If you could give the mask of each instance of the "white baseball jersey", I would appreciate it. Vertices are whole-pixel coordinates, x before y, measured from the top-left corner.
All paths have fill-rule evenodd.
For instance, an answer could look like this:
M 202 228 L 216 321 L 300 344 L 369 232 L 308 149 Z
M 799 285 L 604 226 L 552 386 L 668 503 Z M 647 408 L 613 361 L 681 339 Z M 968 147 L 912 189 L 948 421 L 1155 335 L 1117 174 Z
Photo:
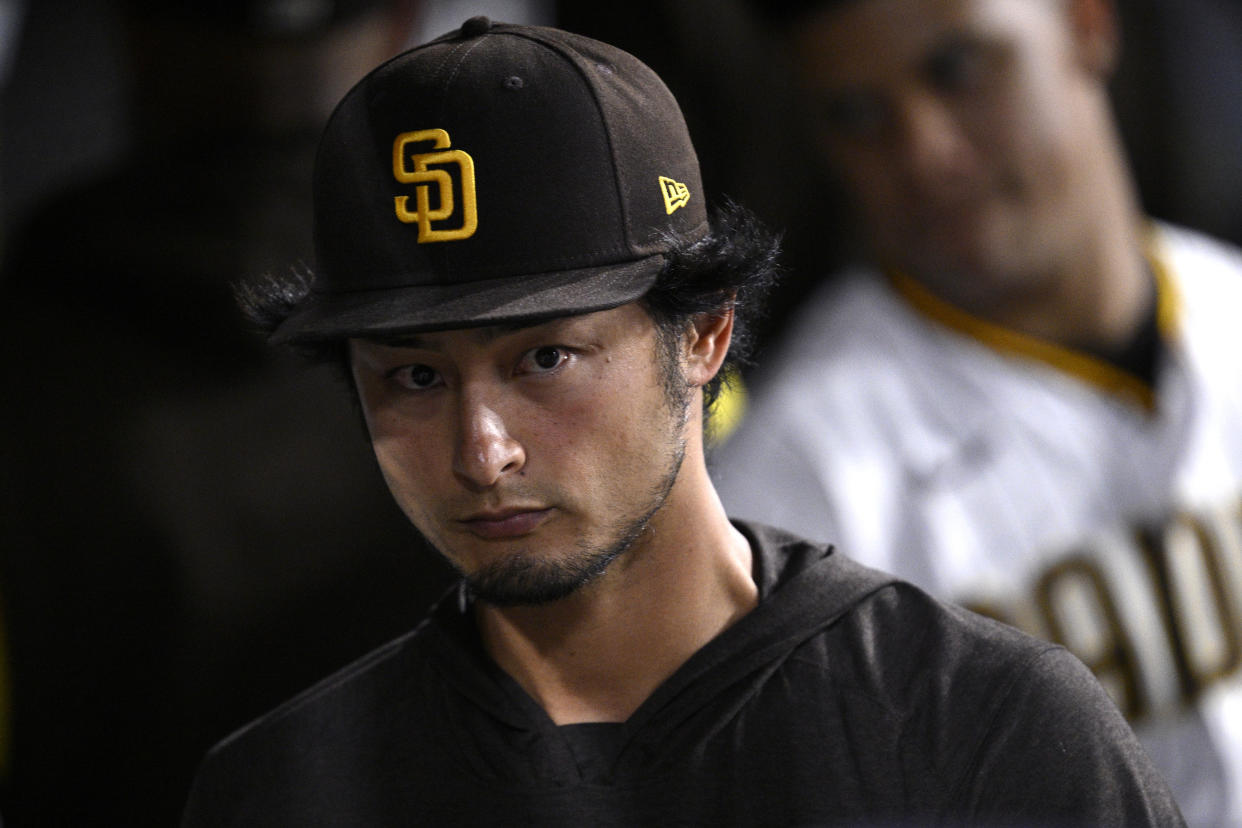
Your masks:
M 767 522 L 836 544 L 846 554 L 914 581 L 931 591 L 1065 644 L 1098 673 L 1171 783 L 1191 826 L 1242 826 L 1242 253 L 1180 228 L 1153 227 L 1153 262 L 1158 278 L 1158 320 L 1165 346 L 1154 389 L 1100 361 L 991 326 L 943 305 L 913 286 L 869 273 L 852 274 L 831 284 L 808 303 L 755 392 L 750 413 L 712 460 L 713 474 L 729 514 Z

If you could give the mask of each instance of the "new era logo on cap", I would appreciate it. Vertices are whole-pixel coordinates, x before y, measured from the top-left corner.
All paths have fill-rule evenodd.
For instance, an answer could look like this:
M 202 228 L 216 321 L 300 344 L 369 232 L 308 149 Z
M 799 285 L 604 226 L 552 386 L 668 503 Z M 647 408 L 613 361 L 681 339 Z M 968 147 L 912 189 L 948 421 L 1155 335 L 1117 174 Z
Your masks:
M 684 206 L 689 202 L 690 194 L 687 185 L 665 176 L 659 176 L 659 183 L 662 190 L 666 212 L 669 216 L 677 209 Z
M 281 326 L 276 337 L 291 342 L 457 328 L 591 312 L 639 300 L 659 277 L 672 238 L 701 238 L 709 228 L 697 158 L 677 102 L 657 75 L 632 55 L 602 42 L 557 29 L 493 23 L 481 16 L 374 69 L 343 98 L 325 128 L 315 166 L 315 285 L 313 294 Z

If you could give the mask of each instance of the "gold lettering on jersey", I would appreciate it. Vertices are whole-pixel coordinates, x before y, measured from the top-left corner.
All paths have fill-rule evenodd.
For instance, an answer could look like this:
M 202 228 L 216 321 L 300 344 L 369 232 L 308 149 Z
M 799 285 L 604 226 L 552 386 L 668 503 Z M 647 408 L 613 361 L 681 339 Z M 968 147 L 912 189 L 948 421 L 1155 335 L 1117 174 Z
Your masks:
M 1230 594 L 1224 553 L 1201 519 L 1183 515 L 1178 517 L 1162 532 L 1144 532 L 1140 538 L 1140 549 L 1150 570 L 1178 676 L 1181 693 L 1186 699 L 1194 699 L 1207 687 L 1242 668 L 1242 643 L 1239 631 L 1239 615 Z
M 409 195 L 394 196 L 395 216 L 403 223 L 418 225 L 418 243 L 439 242 L 466 239 L 475 233 L 478 223 L 476 199 L 474 162 L 469 154 L 459 149 L 451 149 L 450 135 L 443 128 L 404 132 L 394 139 L 392 163 L 393 175 L 397 182 L 414 186 L 415 207 L 412 211 L 408 205 Z M 454 177 L 450 172 L 455 169 L 460 183 L 460 206 L 455 197 Z M 431 151 L 411 152 L 410 148 L 421 144 L 430 144 Z M 443 227 L 438 225 L 455 220 L 456 226 Z
M 1050 638 L 1071 650 L 1095 673 L 1124 714 L 1132 720 L 1146 715 L 1150 706 L 1146 693 L 1138 675 L 1138 654 L 1127 632 L 1106 575 L 1089 557 L 1073 556 L 1055 563 L 1045 571 L 1035 584 L 1034 597 L 1047 625 Z M 1066 620 L 1071 614 L 1063 597 L 1072 590 L 1093 604 L 1095 623 L 1090 645 L 1080 630 L 1075 630 Z
M 664 176 L 660 176 L 659 181 L 667 214 L 671 215 L 675 210 L 686 205 L 691 197 L 687 185 Z
M 1094 671 L 1127 717 L 1136 722 L 1191 706 L 1213 686 L 1242 674 L 1242 498 L 1225 505 L 1195 513 L 1176 513 L 1157 525 L 1135 527 L 1089 541 L 1034 574 L 1027 594 L 1005 593 L 977 595 L 967 606 L 1066 646 Z

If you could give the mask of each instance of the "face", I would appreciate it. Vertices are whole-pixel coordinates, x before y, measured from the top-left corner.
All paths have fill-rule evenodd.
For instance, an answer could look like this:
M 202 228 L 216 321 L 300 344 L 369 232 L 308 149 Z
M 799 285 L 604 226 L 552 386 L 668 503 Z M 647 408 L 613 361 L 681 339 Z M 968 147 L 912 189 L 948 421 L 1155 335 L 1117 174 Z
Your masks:
M 669 377 L 680 372 L 661 347 L 654 323 L 643 307 L 632 305 L 522 328 L 476 328 L 413 335 L 394 345 L 355 340 L 350 343 L 353 372 L 378 463 L 396 500 L 414 525 L 468 580 L 479 598 L 498 604 L 535 604 L 562 598 L 593 579 L 633 545 L 662 506 L 676 480 L 684 451 L 689 396 L 682 381 L 679 395 Z
M 1111 19 L 1102 0 L 856 0 L 817 13 L 795 35 L 795 58 L 807 90 L 815 135 L 830 170 L 852 195 L 879 263 L 906 271 L 951 300 L 970 306 L 995 300 L 1009 290 L 1022 290 L 1070 256 L 1093 208 L 1092 177 L 1101 160 L 1109 130 L 1104 80 L 1112 56 Z

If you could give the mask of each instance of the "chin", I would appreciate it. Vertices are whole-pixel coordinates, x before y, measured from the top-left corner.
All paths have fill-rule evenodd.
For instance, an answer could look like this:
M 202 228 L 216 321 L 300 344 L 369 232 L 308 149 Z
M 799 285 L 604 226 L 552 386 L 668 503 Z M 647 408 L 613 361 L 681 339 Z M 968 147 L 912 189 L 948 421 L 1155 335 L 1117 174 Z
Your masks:
M 600 553 L 572 555 L 565 559 L 548 559 L 524 550 L 500 558 L 465 576 L 468 587 L 477 599 L 496 606 L 535 606 L 549 604 L 571 596 L 603 574 L 622 551 L 604 551 Z

